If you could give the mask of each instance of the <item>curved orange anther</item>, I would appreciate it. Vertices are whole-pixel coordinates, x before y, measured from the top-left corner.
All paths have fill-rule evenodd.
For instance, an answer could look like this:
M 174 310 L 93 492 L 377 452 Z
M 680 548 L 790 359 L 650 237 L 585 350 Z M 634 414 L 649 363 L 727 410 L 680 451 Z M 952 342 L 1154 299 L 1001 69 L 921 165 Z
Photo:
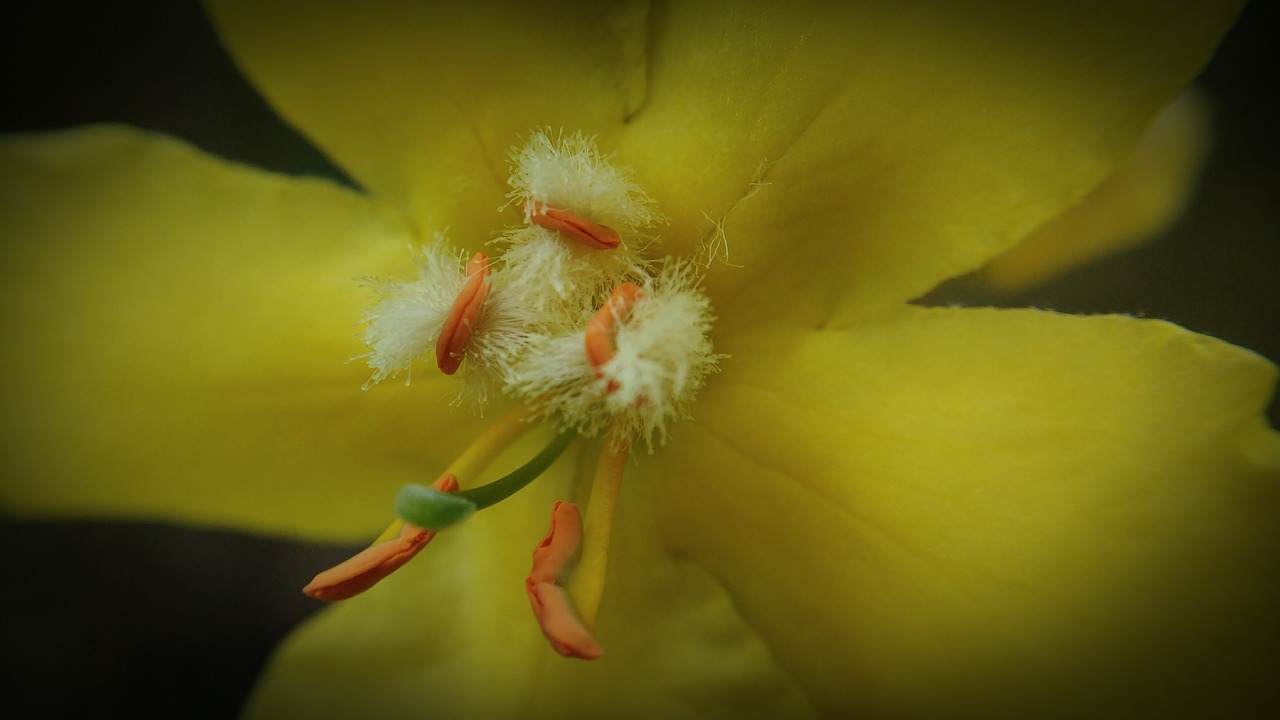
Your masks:
M 558 208 L 533 200 L 527 200 L 523 207 L 526 218 L 532 223 L 542 227 L 563 232 L 589 247 L 596 249 L 615 249 L 622 243 L 619 233 L 611 228 L 593 222 L 567 209 Z
M 625 282 L 615 287 L 609 299 L 588 322 L 584 340 L 587 358 L 597 377 L 603 377 L 602 367 L 614 357 L 613 333 L 618 323 L 625 321 L 635 303 L 644 296 L 643 290 L 633 283 Z M 618 389 L 617 381 L 610 380 L 608 390 L 612 392 Z
M 453 375 L 462 363 L 463 353 L 478 322 L 480 313 L 489 293 L 488 277 L 490 273 L 488 259 L 484 253 L 478 253 L 466 264 L 467 279 L 451 307 L 436 344 L 437 365 L 447 375 Z
M 318 574 L 302 591 L 311 598 L 325 602 L 344 600 L 364 592 L 409 561 L 431 541 L 437 533 L 406 522 L 398 537 L 372 546 L 334 567 Z M 447 473 L 433 483 L 433 487 L 443 492 L 456 492 L 459 486 L 455 476 Z
M 580 554 L 583 532 L 581 516 L 576 504 L 558 501 L 553 506 L 549 532 L 533 553 L 533 567 L 526 581 L 526 588 L 535 616 L 544 635 L 555 650 L 563 656 L 584 659 L 595 659 L 603 656 L 603 649 L 579 617 L 565 588 L 560 584 L 576 563 Z

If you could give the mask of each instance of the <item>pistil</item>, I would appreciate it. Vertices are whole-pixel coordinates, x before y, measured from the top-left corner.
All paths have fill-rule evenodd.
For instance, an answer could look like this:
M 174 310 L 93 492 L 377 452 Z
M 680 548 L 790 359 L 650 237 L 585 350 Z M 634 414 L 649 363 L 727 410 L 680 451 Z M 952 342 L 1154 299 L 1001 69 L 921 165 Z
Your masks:
M 576 434 L 571 431 L 563 431 L 554 438 L 545 449 L 527 463 L 501 478 L 488 484 L 460 492 L 446 493 L 436 488 L 412 484 L 405 486 L 397 496 L 395 503 L 397 514 L 407 522 L 435 530 L 439 530 L 461 521 L 476 511 L 497 504 L 521 489 L 545 472 L 568 446 Z

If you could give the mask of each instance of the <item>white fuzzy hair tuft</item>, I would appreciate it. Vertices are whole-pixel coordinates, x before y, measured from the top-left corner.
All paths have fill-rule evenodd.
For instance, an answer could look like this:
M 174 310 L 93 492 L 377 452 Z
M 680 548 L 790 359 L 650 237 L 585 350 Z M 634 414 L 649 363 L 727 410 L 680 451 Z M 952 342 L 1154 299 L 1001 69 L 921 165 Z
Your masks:
M 437 233 L 433 240 L 414 253 L 418 271 L 418 279 L 409 281 L 369 281 L 376 294 L 375 305 L 366 312 L 363 320 L 366 326 L 363 339 L 369 352 L 363 355 L 374 372 L 365 387 L 410 370 L 412 364 L 433 351 L 446 317 L 465 280 L 463 256 L 449 247 L 443 235 Z
M 561 240 L 555 231 L 537 226 L 529 226 L 508 232 L 493 242 L 508 245 L 501 257 L 504 282 L 525 299 L 527 311 L 538 318 L 541 329 L 569 329 L 581 326 L 606 299 L 617 284 L 625 281 L 641 283 L 649 276 L 650 263 L 642 254 L 623 247 L 612 250 L 599 250 Z
M 605 250 L 574 241 L 564 233 L 532 222 L 506 231 L 490 243 L 499 245 L 498 256 L 490 265 L 485 297 L 457 372 L 464 383 L 454 403 L 482 407 L 498 393 L 512 396 L 559 425 L 592 437 L 611 430 L 618 442 L 643 439 L 650 450 L 666 441 L 669 423 L 688 418 L 693 399 L 724 356 L 714 352 L 709 334 L 714 319 L 710 302 L 701 288 L 700 264 L 692 259 L 648 261 L 653 226 L 664 221 L 653 200 L 631 180 L 631 170 L 612 165 L 612 155 L 601 155 L 593 136 L 534 130 L 524 147 L 512 150 L 511 198 L 524 204 L 530 201 L 564 209 L 619 232 L 619 246 Z M 419 278 L 407 281 L 372 281 L 378 300 L 365 316 L 365 356 L 374 372 L 366 386 L 411 370 L 413 364 L 431 355 L 450 311 L 466 281 L 467 255 L 453 250 L 439 233 L 415 254 Z M 643 290 L 613 325 L 613 357 L 596 368 L 588 358 L 584 334 L 598 308 L 609 306 L 612 292 L 622 283 L 632 283 Z
M 716 372 L 721 355 L 715 353 L 708 335 L 714 319 L 709 300 L 699 288 L 700 279 L 694 262 L 668 259 L 659 275 L 645 282 L 643 296 L 634 303 L 627 318 L 617 326 L 615 356 L 601 367 L 603 377 L 597 377 L 585 354 L 584 330 L 534 339 L 531 344 L 538 349 L 513 368 L 511 391 L 525 398 L 535 410 L 555 419 L 562 427 L 573 427 L 589 437 L 614 426 L 621 437 L 642 438 L 650 449 L 666 440 L 668 423 L 688 418 L 690 406 L 709 373 Z M 612 380 L 616 388 L 608 390 Z
M 567 136 L 561 131 L 553 141 L 549 128 L 533 131 L 526 145 L 512 151 L 513 168 L 508 181 L 513 189 L 509 196 L 522 203 L 531 200 L 570 210 L 597 223 L 611 227 L 625 235 L 633 235 L 666 221 L 657 210 L 655 202 L 637 185 L 630 180 L 631 170 L 611 164 L 612 156 L 601 156 L 593 136 L 585 136 L 579 131 Z

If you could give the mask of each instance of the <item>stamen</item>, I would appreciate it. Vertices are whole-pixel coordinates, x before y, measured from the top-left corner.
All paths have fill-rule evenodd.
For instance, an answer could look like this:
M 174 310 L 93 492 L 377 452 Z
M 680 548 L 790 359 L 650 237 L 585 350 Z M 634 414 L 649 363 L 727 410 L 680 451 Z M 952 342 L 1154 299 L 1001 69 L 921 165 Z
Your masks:
M 614 341 L 613 332 L 618 324 L 625 321 L 635 303 L 645 295 L 636 284 L 625 282 L 615 287 L 607 303 L 598 310 L 588 323 L 584 339 L 587 358 L 597 377 L 600 378 L 604 375 L 602 367 L 614 357 Z M 619 386 L 618 382 L 611 378 L 608 383 L 608 392 L 615 392 Z
M 619 233 L 612 228 L 598 224 L 569 210 L 555 207 L 533 200 L 527 200 L 522 208 L 528 221 L 542 227 L 563 232 L 588 247 L 605 250 L 619 247 L 621 240 Z
M 314 599 L 330 602 L 346 599 L 365 591 L 410 560 L 435 536 L 435 530 L 409 523 L 397 518 L 379 536 L 370 547 L 344 562 L 319 574 L 302 591 Z M 457 457 L 432 486 L 443 494 L 455 493 L 458 488 L 458 476 L 472 478 L 479 475 L 502 450 L 523 436 L 532 426 L 527 420 L 533 413 L 523 406 L 509 413 L 492 426 Z
M 366 327 L 363 338 L 368 350 L 365 356 L 374 373 L 365 385 L 364 390 L 383 380 L 411 370 L 411 366 L 435 347 L 452 305 L 467 281 L 455 252 L 442 234 L 436 233 L 432 240 L 414 252 L 419 277 L 411 281 L 367 281 L 377 295 L 376 303 L 363 316 Z
M 437 532 L 410 524 L 404 524 L 396 538 L 376 543 L 349 559 L 330 569 L 316 575 L 302 591 L 311 598 L 325 602 L 333 602 L 348 599 L 367 590 L 409 561 L 433 539 Z M 450 474 L 444 474 L 432 486 L 442 493 L 453 493 L 459 488 L 456 477 Z
M 563 656 L 584 659 L 595 659 L 602 656 L 603 649 L 575 611 L 571 600 L 562 583 L 570 573 L 580 554 L 583 534 L 582 522 L 577 506 L 567 502 L 556 502 L 553 507 L 550 527 L 547 535 L 533 552 L 533 568 L 526 580 L 526 588 L 534 614 L 544 635 L 555 650 Z
M 652 199 L 631 178 L 633 174 L 630 168 L 613 165 L 613 156 L 601 153 L 593 137 L 580 133 L 551 135 L 549 128 L 534 129 L 523 147 L 513 148 L 511 173 L 508 181 L 513 191 L 509 195 L 522 203 L 532 200 L 575 211 L 631 236 L 665 221 Z
M 480 313 L 489 293 L 488 279 L 490 273 L 488 259 L 484 253 L 477 253 L 466 265 L 467 280 L 452 305 L 436 344 L 436 356 L 439 369 L 447 375 L 453 375 L 460 368 L 464 351 L 479 320 Z
M 570 588 L 570 593 L 587 628 L 594 628 L 604 590 L 611 530 L 620 492 L 620 485 L 629 451 L 629 439 L 616 427 L 606 440 L 597 464 L 589 498 L 584 529 L 583 552 Z

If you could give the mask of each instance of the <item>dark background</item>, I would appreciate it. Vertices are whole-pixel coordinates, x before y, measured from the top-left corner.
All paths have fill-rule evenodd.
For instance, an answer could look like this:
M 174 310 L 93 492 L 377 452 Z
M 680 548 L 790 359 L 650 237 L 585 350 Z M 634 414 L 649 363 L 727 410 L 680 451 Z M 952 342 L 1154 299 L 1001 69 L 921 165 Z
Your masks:
M 0 684 L 9 699 L 36 699 L 42 716 L 59 717 L 73 712 L 140 717 L 228 717 L 235 714 L 271 647 L 294 625 L 319 607 L 298 590 L 317 571 L 349 555 L 353 547 L 321 547 L 162 524 L 33 522 L 0 518 L 0 635 L 4 645 Z M 997 297 L 956 290 L 936 300 L 1052 308 L 1072 312 L 1125 312 L 1172 321 L 1280 359 L 1280 185 L 1278 181 L 1277 42 L 1265 5 L 1254 4 L 1245 13 L 1200 81 L 1216 106 L 1216 146 L 1195 200 L 1179 224 L 1157 243 L 1114 257 L 1017 296 Z M 47 2 L 6 10 L 0 24 L 1 132 L 36 130 L 100 121 L 120 121 L 181 136 L 216 154 L 290 174 L 343 175 L 280 121 L 235 71 L 195 1 L 128 3 Z

